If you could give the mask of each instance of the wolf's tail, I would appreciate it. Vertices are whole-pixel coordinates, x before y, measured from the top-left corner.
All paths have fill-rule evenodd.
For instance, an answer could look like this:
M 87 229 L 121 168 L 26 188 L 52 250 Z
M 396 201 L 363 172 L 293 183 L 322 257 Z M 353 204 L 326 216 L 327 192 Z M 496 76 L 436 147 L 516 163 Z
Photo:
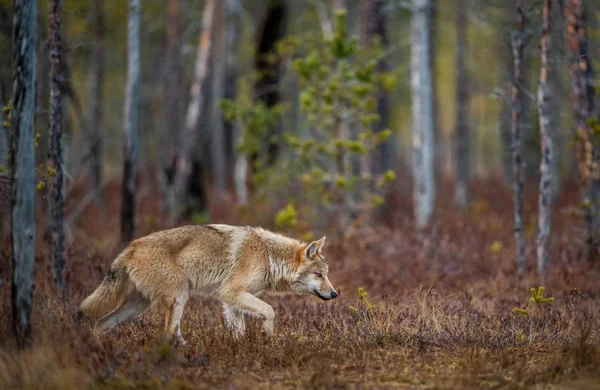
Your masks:
M 96 290 L 83 301 L 77 314 L 78 320 L 85 316 L 92 317 L 99 317 L 111 311 L 115 308 L 122 297 L 130 281 L 123 263 L 131 256 L 131 250 L 128 248 L 121 253 L 113 263 L 110 268 L 107 275 L 103 280 Z

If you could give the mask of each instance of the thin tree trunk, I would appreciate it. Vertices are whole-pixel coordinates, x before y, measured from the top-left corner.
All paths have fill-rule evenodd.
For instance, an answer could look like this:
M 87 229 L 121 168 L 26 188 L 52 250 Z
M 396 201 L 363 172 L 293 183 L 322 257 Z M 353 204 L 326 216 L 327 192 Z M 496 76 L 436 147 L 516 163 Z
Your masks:
M 13 328 L 18 345 L 23 347 L 31 340 L 31 316 L 34 275 L 35 211 L 35 170 L 34 147 L 35 89 L 35 78 L 36 56 L 35 48 L 36 34 L 36 0 L 15 0 L 13 11 L 13 49 L 12 54 L 13 84 L 11 110 L 11 152 L 13 157 L 11 162 L 11 245 L 13 262 L 12 267 L 12 304 Z
M 97 199 L 101 208 L 104 209 L 104 202 L 101 188 L 103 179 L 102 170 L 102 140 L 103 118 L 104 79 L 105 59 L 105 29 L 104 0 L 94 0 L 94 42 L 92 50 L 90 81 L 90 98 L 87 143 L 87 152 L 86 161 L 94 191 L 98 194 Z
M 237 93 L 238 61 L 239 57 L 238 52 L 240 47 L 241 19 L 239 13 L 236 9 L 236 0 L 227 0 L 226 5 L 226 78 L 226 84 L 225 88 L 226 98 L 236 101 Z M 237 146 L 241 141 L 243 130 L 240 121 L 236 119 L 233 124 L 226 124 L 226 133 L 232 137 L 228 143 L 228 159 L 234 160 L 233 173 L 233 183 L 235 191 L 237 204 L 242 206 L 247 204 L 248 200 L 248 159 L 245 153 L 237 149 Z
M 0 97 L 0 166 L 2 167 L 0 170 L 0 176 L 6 173 L 7 169 L 8 162 L 8 158 L 10 147 L 7 128 L 3 125 L 5 121 L 4 114 L 2 108 L 6 105 L 5 101 L 1 95 Z
M 138 156 L 139 140 L 138 134 L 140 115 L 140 34 L 141 0 L 129 0 L 128 31 L 128 61 L 125 103 L 124 124 L 126 139 L 125 145 L 123 179 L 122 194 L 121 225 L 121 240 L 126 243 L 134 238 L 135 218 L 135 181 Z
M 538 104 L 541 152 L 539 202 L 539 231 L 537 247 L 537 251 L 538 271 L 543 280 L 545 278 L 548 268 L 549 258 L 551 223 L 552 172 L 552 164 L 553 152 L 552 137 L 550 125 L 550 94 L 549 77 L 550 73 L 549 62 L 549 55 L 551 46 L 550 31 L 552 0 L 544 0 L 542 14 L 541 60 L 540 79 L 538 90 Z
M 517 0 L 515 29 L 512 35 L 513 69 L 512 96 L 512 149 L 514 216 L 517 265 L 519 275 L 523 275 L 526 269 L 525 246 L 523 231 L 523 178 L 521 153 L 523 96 L 521 90 L 523 83 L 523 55 L 525 43 L 524 31 L 525 25 L 524 0 Z
M 166 0 L 167 15 L 166 19 L 167 29 L 167 49 L 165 87 L 165 121 L 164 126 L 160 128 L 158 137 L 159 141 L 159 169 L 158 176 L 162 192 L 162 210 L 165 215 L 170 215 L 175 207 L 174 180 L 178 145 L 176 144 L 180 138 L 181 128 L 181 95 L 182 85 L 181 80 L 182 70 L 180 40 L 181 42 L 179 0 Z
M 570 58 L 570 63 L 569 67 L 571 82 L 573 113 L 576 128 L 575 135 L 577 140 L 576 153 L 581 186 L 581 192 L 585 223 L 585 236 L 587 247 L 587 257 L 590 261 L 596 259 L 599 242 L 598 233 L 600 227 L 600 214 L 599 210 L 600 196 L 600 174 L 598 165 L 600 161 L 600 148 L 597 142 L 592 142 L 593 133 L 588 123 L 588 119 L 596 117 L 594 85 L 594 73 L 588 49 L 588 43 L 585 25 L 585 17 L 583 0 L 567 0 L 564 8 L 567 25 L 567 42 Z
M 214 102 L 211 106 L 213 109 L 212 115 L 213 121 L 213 127 L 210 135 L 211 143 L 211 165 L 213 184 L 217 192 L 218 199 L 221 198 L 226 189 L 226 168 L 225 151 L 224 122 L 221 111 L 218 106 L 217 102 L 225 97 L 225 84 L 226 50 L 227 46 L 225 36 L 226 21 L 223 1 L 218 1 L 215 5 L 213 46 L 214 48 L 212 82 L 212 98 Z
M 369 46 L 375 38 L 379 38 L 382 46 L 385 50 L 387 46 L 386 28 L 384 12 L 383 8 L 384 4 L 384 0 L 361 0 L 359 7 L 360 21 L 360 37 L 361 45 Z M 380 174 L 391 168 L 392 164 L 393 146 L 392 139 L 388 139 L 387 141 L 379 145 L 372 155 L 371 166 L 371 172 L 376 175 Z M 374 129 L 377 134 L 387 128 L 389 124 L 388 105 L 388 94 L 381 87 L 377 91 L 377 109 L 380 119 L 375 125 Z M 382 72 L 387 70 L 387 64 L 385 60 L 381 60 L 378 65 L 378 71 Z
M 459 207 L 466 208 L 468 201 L 468 194 L 470 178 L 470 145 L 468 121 L 469 92 L 468 87 L 467 50 L 467 24 L 468 0 L 459 0 L 456 12 L 456 69 L 457 73 L 456 98 L 456 129 L 455 133 L 456 141 L 456 176 L 455 201 Z
M 414 198 L 416 222 L 418 228 L 424 228 L 430 221 L 433 210 L 435 195 L 434 164 L 433 121 L 433 102 L 431 58 L 429 46 L 430 42 L 431 10 L 430 0 L 413 0 L 411 69 L 412 107 L 412 135 L 414 190 Z
M 436 60 L 438 45 L 437 37 L 438 31 L 438 26 L 439 10 L 440 4 L 439 0 L 431 0 L 430 54 L 432 74 L 432 87 L 433 101 L 432 105 L 433 125 L 434 129 L 433 133 L 434 153 L 434 163 L 436 175 L 439 175 L 442 171 L 443 163 L 444 147 L 442 129 L 440 121 L 438 91 L 437 63 Z
M 49 157 L 55 170 L 51 192 L 52 240 L 52 254 L 53 274 L 55 286 L 62 295 L 66 285 L 66 276 L 65 263 L 66 259 L 65 242 L 64 215 L 65 207 L 63 197 L 63 175 L 62 152 L 62 101 L 61 86 L 62 80 L 61 65 L 63 54 L 62 46 L 60 13 L 61 9 L 61 0 L 52 0 L 50 6 L 49 28 L 50 46 L 50 75 L 51 79 L 50 94 L 50 140 Z
M 249 168 L 248 163 L 248 159 L 245 153 L 241 151 L 237 151 L 236 157 L 234 175 L 234 180 L 237 202 L 238 205 L 243 206 L 247 204 L 249 199 L 248 182 L 248 172 Z M 241 140 L 243 129 L 241 124 L 237 119 L 234 124 L 234 137 L 236 146 Z
M 172 221 L 181 216 L 182 208 L 185 203 L 185 198 L 189 181 L 192 173 L 192 164 L 193 154 L 196 147 L 199 136 L 199 129 L 198 122 L 202 114 L 205 84 L 207 79 L 212 39 L 214 14 L 216 10 L 215 0 L 206 0 L 203 12 L 202 30 L 198 44 L 198 52 L 195 65 L 194 76 L 190 94 L 190 100 L 187 112 L 184 129 L 181 138 L 181 143 L 177 160 L 175 182 L 175 208 L 171 216 Z

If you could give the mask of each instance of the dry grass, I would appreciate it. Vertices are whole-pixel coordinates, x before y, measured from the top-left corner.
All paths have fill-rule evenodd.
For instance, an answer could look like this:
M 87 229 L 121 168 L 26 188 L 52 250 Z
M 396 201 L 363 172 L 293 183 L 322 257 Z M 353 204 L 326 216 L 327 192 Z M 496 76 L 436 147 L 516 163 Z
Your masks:
M 366 388 L 547 388 L 589 389 L 600 385 L 600 274 L 599 269 L 580 260 L 581 243 L 575 221 L 560 211 L 576 200 L 575 194 L 567 192 L 556 206 L 551 269 L 546 285 L 546 296 L 553 296 L 556 302 L 538 307 L 529 300 L 529 288 L 538 286 L 534 264 L 535 231 L 528 234 L 528 277 L 516 279 L 513 253 L 510 193 L 489 181 L 476 185 L 474 206 L 463 215 L 440 200 L 437 225 L 424 235 L 411 229 L 408 196 L 392 200 L 396 211 L 386 226 L 335 240 L 328 239 L 327 256 L 330 261 L 330 278 L 341 293 L 339 300 L 325 304 L 312 297 L 266 297 L 276 310 L 276 337 L 267 344 L 260 338 L 259 323 L 251 321 L 248 338 L 236 343 L 224 329 L 220 311 L 216 303 L 193 298 L 186 308 L 181 326 L 189 346 L 161 345 L 162 312 L 158 307 L 100 339 L 94 336 L 88 323 L 77 324 L 73 319 L 78 302 L 96 287 L 120 247 L 116 246 L 118 200 L 109 198 L 109 216 L 103 221 L 94 207 L 88 208 L 72 231 L 68 275 L 69 290 L 64 304 L 52 294 L 48 248 L 41 240 L 38 245 L 35 299 L 33 316 L 35 338 L 32 348 L 16 353 L 10 330 L 9 267 L 5 260 L 0 270 L 2 300 L 0 310 L 0 388 L 236 388 Z M 142 235 L 157 228 L 156 205 L 150 196 L 140 197 L 138 231 Z M 529 196 L 526 209 L 531 217 L 536 200 Z M 2 258 L 8 258 L 6 236 L 2 245 Z M 514 307 L 526 308 L 528 315 L 514 313 Z M 362 286 L 369 295 L 359 299 L 358 288 Z M 70 195 L 74 200 L 83 195 L 76 190 Z M 118 188 L 109 188 L 109 193 L 118 196 Z

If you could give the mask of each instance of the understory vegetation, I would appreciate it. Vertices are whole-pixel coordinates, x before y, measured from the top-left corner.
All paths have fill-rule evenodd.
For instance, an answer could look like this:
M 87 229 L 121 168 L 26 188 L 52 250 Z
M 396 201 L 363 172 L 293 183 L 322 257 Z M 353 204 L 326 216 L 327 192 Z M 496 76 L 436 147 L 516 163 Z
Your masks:
M 464 213 L 453 209 L 450 200 L 438 200 L 438 223 L 426 232 L 419 233 L 412 227 L 410 189 L 408 183 L 394 183 L 396 195 L 388 201 L 392 211 L 376 224 L 331 232 L 324 250 L 330 264 L 330 277 L 341 298 L 326 304 L 310 296 L 265 297 L 276 311 L 275 339 L 265 343 L 260 334 L 260 322 L 251 320 L 247 337 L 235 342 L 223 326 L 220 306 L 209 300 L 191 298 L 182 320 L 182 330 L 188 346 L 162 344 L 163 307 L 154 307 L 142 316 L 101 337 L 93 335 L 91 323 L 75 321 L 78 303 L 98 285 L 121 246 L 117 246 L 119 197 L 107 197 L 107 215 L 90 205 L 68 229 L 67 294 L 63 302 L 53 292 L 49 249 L 40 233 L 36 247 L 36 282 L 32 315 L 34 334 L 32 345 L 18 353 L 11 335 L 10 268 L 0 268 L 0 305 L 0 388 L 190 389 L 195 388 L 366 388 L 543 388 L 550 387 L 590 389 L 600 385 L 600 345 L 599 341 L 600 307 L 599 268 L 582 260 L 583 243 L 568 208 L 579 199 L 570 184 L 557 202 L 552 240 L 552 265 L 546 282 L 541 290 L 535 272 L 535 215 L 535 189 L 526 192 L 525 208 L 532 221 L 526 227 L 528 275 L 518 280 L 513 255 L 510 190 L 493 185 L 495 178 L 474 183 L 472 206 Z M 136 229 L 141 236 L 161 227 L 158 201 L 140 188 Z M 68 206 L 85 194 L 85 183 L 80 183 L 69 193 Z M 237 222 L 239 218 L 224 209 L 210 211 L 222 221 Z M 9 259 L 7 234 L 2 235 L 1 256 Z M 119 194 L 117 178 L 109 183 L 107 194 Z M 152 182 L 151 170 L 143 170 L 143 183 Z M 452 184 L 444 182 L 441 193 Z M 102 226 L 94 222 L 105 218 Z

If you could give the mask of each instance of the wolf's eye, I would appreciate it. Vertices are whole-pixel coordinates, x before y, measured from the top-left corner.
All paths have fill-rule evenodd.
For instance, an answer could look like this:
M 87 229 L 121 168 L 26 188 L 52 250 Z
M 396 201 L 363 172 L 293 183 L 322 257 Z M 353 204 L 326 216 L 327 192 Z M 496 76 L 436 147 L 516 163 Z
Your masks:
M 319 278 L 323 278 L 323 275 L 320 273 L 316 273 L 316 276 Z

